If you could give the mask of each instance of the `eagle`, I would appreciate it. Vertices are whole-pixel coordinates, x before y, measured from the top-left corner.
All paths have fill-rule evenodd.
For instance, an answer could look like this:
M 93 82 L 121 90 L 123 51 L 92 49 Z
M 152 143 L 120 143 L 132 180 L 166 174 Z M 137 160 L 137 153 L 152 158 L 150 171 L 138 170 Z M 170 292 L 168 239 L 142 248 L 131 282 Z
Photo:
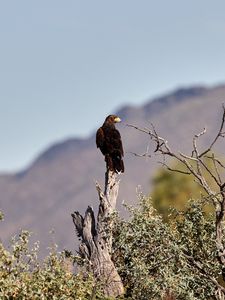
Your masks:
M 105 156 L 106 165 L 107 169 L 116 173 L 123 173 L 124 171 L 124 165 L 122 157 L 124 156 L 124 154 L 121 137 L 120 132 L 116 129 L 115 124 L 116 123 L 121 122 L 121 120 L 118 116 L 114 115 L 109 115 L 105 120 L 102 126 L 97 130 L 96 137 L 96 142 L 97 148 L 99 148 L 104 156 Z

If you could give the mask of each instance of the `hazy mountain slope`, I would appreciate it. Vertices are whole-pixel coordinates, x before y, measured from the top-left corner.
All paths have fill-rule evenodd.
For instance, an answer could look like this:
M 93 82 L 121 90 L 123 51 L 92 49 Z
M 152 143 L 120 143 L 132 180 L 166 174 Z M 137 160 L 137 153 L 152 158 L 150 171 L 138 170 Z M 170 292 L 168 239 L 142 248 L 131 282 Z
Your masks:
M 74 249 L 74 233 L 70 213 L 74 210 L 84 211 L 87 205 L 97 206 L 97 195 L 95 189 L 95 179 L 103 183 L 105 168 L 104 160 L 100 152 L 96 149 L 94 135 L 86 139 L 72 139 L 54 145 L 41 154 L 37 160 L 26 170 L 17 174 L 0 176 L 0 207 L 5 215 L 5 220 L 1 226 L 1 238 L 5 240 L 20 228 L 32 230 L 35 234 L 34 239 L 40 239 L 44 247 L 50 243 L 48 231 L 55 228 L 55 241 L 63 248 Z M 149 189 L 150 177 L 158 166 L 156 157 L 141 159 L 134 156 L 128 152 L 144 153 L 148 146 L 152 149 L 147 136 L 131 128 L 124 126 L 129 123 L 141 126 L 148 126 L 148 121 L 154 123 L 159 133 L 167 138 L 170 144 L 176 149 L 187 151 L 194 133 L 199 132 L 206 124 L 208 132 L 201 140 L 203 145 L 209 141 L 219 124 L 221 113 L 221 104 L 225 99 L 225 86 L 220 86 L 213 88 L 208 88 L 201 87 L 182 89 L 149 102 L 139 107 L 126 106 L 116 113 L 123 119 L 123 123 L 118 126 L 121 132 L 126 153 L 125 162 L 125 174 L 121 176 L 121 181 L 119 197 L 119 204 L 124 200 L 130 203 L 136 201 L 136 186 L 141 185 L 146 193 Z M 221 142 L 219 151 L 223 152 L 224 146 Z

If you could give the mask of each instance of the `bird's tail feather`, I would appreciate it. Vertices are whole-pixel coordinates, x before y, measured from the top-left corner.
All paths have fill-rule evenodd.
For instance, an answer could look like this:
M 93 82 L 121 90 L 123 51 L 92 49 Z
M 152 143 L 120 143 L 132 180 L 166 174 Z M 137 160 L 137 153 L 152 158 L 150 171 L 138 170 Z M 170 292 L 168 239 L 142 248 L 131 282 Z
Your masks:
M 115 159 L 114 161 L 113 159 L 113 163 L 114 171 L 117 173 L 124 173 L 124 164 L 122 159 Z
M 105 158 L 107 169 L 108 169 L 116 173 L 124 173 L 124 164 L 120 154 L 116 152 L 112 154 L 114 155 L 106 155 Z
M 122 159 L 121 154 L 119 151 L 115 151 L 112 156 L 113 167 L 115 172 L 118 173 L 124 173 L 124 164 Z

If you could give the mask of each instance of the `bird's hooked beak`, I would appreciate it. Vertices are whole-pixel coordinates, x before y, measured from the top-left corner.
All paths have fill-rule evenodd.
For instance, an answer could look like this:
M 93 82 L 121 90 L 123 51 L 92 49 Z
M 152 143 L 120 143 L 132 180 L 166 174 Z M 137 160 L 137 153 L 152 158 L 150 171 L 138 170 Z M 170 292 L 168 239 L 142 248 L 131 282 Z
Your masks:
M 114 120 L 114 122 L 118 123 L 122 121 L 121 120 L 119 117 L 116 117 Z

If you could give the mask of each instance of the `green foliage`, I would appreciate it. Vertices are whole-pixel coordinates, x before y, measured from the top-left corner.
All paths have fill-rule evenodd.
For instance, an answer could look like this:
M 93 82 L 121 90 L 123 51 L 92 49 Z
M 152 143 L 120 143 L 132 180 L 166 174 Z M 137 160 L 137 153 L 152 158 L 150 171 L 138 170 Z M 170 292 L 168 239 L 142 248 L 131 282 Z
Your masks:
M 195 180 L 194 176 L 171 171 L 165 168 L 160 168 L 156 174 L 153 178 L 152 183 L 152 189 L 151 196 L 153 203 L 153 205 L 157 210 L 163 216 L 164 220 L 168 220 L 169 211 L 171 207 L 175 208 L 182 211 L 185 210 L 187 204 L 190 199 L 198 199 L 205 195 L 205 192 L 199 184 Z M 203 173 L 207 181 L 212 188 L 216 189 L 215 183 L 212 177 L 210 177 L 206 170 Z M 173 169 L 184 171 L 188 171 L 179 163 L 174 164 Z M 212 205 L 208 204 L 204 209 L 209 212 L 213 211 Z M 206 165 L 210 168 L 208 169 L 213 169 L 212 163 L 210 160 L 206 160 Z
M 162 218 L 153 207 L 152 201 L 141 196 L 140 205 L 138 208 L 128 207 L 131 215 L 130 220 L 124 220 L 117 217 L 116 227 L 114 237 L 114 252 L 113 256 L 126 288 L 126 297 L 132 299 L 146 300 L 147 299 L 162 299 L 162 295 L 166 295 L 170 292 L 177 299 L 195 300 L 204 299 L 215 299 L 214 296 L 216 287 L 212 278 L 218 278 L 219 274 L 219 264 L 216 258 L 215 235 L 214 223 L 210 217 L 206 218 L 200 202 L 189 202 L 188 209 L 184 212 L 173 211 L 173 224 L 163 222 Z
M 124 283 L 126 291 L 125 299 L 152 300 L 163 299 L 192 300 L 215 299 L 216 286 L 215 281 L 220 277 L 219 264 L 216 257 L 215 228 L 212 215 L 205 216 L 203 201 L 189 201 L 187 209 L 182 212 L 175 209 L 171 212 L 170 223 L 165 223 L 161 216 L 153 206 L 151 199 L 140 196 L 140 203 L 138 207 L 126 206 L 130 213 L 130 218 L 126 220 L 120 218 L 115 213 L 113 217 L 116 225 L 114 233 L 113 248 L 113 258 Z M 14 237 L 9 252 L 0 242 L 0 299 L 80 299 L 107 299 L 103 295 L 100 283 L 97 284 L 92 275 L 80 267 L 77 273 L 73 273 L 73 264 L 81 262 L 79 258 L 68 253 L 57 253 L 56 248 L 51 248 L 49 254 L 41 264 L 37 258 L 39 246 L 37 242 L 31 248 L 29 244 L 30 232 L 22 231 L 19 236 Z M 172 295 L 170 299 L 165 296 Z
M 113 248 L 113 258 L 124 283 L 126 291 L 125 299 L 152 300 L 162 299 L 193 300 L 214 299 L 216 288 L 215 281 L 220 277 L 219 264 L 216 257 L 215 232 L 214 223 L 211 216 L 205 217 L 204 203 L 200 201 L 190 201 L 186 210 L 182 212 L 175 209 L 171 212 L 171 222 L 165 223 L 160 215 L 153 206 L 151 199 L 140 196 L 140 205 L 136 208 L 127 205 L 131 217 L 127 220 L 119 218 L 115 213 L 113 217 L 116 225 L 114 233 Z M 37 258 L 39 246 L 37 242 L 31 248 L 29 244 L 30 232 L 22 231 L 19 236 L 14 237 L 9 252 L 0 242 L 0 299 L 80 299 L 107 299 L 103 295 L 100 283 L 97 284 L 92 275 L 80 267 L 76 275 L 73 271 L 73 262 L 80 263 L 80 258 L 67 253 L 57 253 L 56 248 L 51 248 L 49 254 L 41 264 Z M 165 296 L 172 295 L 170 299 Z
M 2 212 L 0 210 L 0 220 L 1 222 L 4 218 L 4 216 Z
M 19 236 L 14 237 L 12 240 L 12 245 L 10 251 L 6 250 L 0 242 L 0 299 L 22 299 L 44 299 L 92 299 L 92 296 L 98 299 L 105 299 L 102 295 L 100 287 L 97 287 L 91 274 L 85 273 L 81 271 L 74 275 L 72 268 L 74 261 L 79 258 L 71 256 L 66 257 L 65 253 L 57 253 L 55 248 L 50 249 L 50 253 L 41 264 L 38 262 L 37 255 L 39 246 L 36 242 L 31 250 L 29 247 L 29 240 L 30 234 L 26 231 L 22 231 Z

